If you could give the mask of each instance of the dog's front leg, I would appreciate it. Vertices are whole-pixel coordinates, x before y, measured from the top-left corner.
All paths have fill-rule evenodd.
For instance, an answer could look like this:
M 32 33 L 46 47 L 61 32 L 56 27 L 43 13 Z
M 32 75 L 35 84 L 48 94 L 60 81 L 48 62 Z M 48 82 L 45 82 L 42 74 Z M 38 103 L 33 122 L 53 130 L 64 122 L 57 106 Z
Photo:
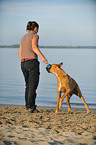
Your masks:
M 59 104 L 61 93 L 61 92 L 57 90 L 57 105 L 56 109 L 55 114 L 57 114 L 59 110 Z
M 65 97 L 69 94 L 71 90 L 69 88 L 60 99 L 59 106 L 60 109 L 62 106 L 62 102 Z

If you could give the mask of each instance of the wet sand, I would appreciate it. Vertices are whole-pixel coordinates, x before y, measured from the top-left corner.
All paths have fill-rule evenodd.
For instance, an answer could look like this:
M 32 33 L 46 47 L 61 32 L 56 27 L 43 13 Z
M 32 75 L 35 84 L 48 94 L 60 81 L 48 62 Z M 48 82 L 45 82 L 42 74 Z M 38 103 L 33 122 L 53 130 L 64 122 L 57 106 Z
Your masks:
M 55 108 L 42 107 L 38 107 L 39 112 L 41 113 L 30 113 L 26 110 L 24 106 L 4 105 L 0 105 L 0 145 L 62 145 L 60 144 L 69 145 L 95 145 L 96 143 L 96 110 L 92 109 L 91 108 L 91 113 L 87 114 L 85 109 L 77 108 L 79 109 L 73 108 L 72 107 L 71 113 L 67 115 L 67 108 L 62 108 L 58 114 L 55 114 Z

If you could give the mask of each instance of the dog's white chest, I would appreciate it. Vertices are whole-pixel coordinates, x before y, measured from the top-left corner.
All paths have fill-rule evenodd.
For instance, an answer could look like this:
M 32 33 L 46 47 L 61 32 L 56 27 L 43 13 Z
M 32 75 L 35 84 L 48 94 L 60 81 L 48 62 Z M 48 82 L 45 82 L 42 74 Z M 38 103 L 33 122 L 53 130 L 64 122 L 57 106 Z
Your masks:
M 52 72 L 56 75 L 59 85 L 58 88 L 60 92 L 61 89 L 61 85 L 62 87 L 60 79 L 57 73 L 56 72 Z

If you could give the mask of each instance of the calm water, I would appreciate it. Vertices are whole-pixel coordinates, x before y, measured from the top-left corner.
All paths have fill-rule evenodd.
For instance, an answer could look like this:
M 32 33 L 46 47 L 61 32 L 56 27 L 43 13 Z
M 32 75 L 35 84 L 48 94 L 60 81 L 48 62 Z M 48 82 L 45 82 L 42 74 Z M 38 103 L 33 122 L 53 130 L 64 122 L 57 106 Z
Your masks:
M 96 108 L 96 105 L 90 105 L 92 104 L 96 104 L 96 49 L 41 49 L 41 50 L 44 54 L 48 60 L 50 64 L 63 62 L 64 63 L 62 67 L 68 74 L 76 80 L 80 87 L 83 95 L 90 108 Z M 24 87 L 25 87 L 24 83 L 24 79 L 21 70 L 20 66 L 20 62 L 18 54 L 18 49 L 6 49 L 1 48 L 0 51 L 0 104 L 6 104 L 23 105 L 25 104 L 24 99 Z M 42 63 L 41 57 L 40 59 L 39 57 L 40 65 L 40 71 L 41 71 L 39 87 L 38 86 L 37 94 L 38 94 L 36 102 L 38 106 L 49 106 L 54 107 L 56 106 L 57 98 L 57 94 L 56 90 L 57 82 L 55 75 L 47 73 L 45 68 L 47 67 Z M 72 106 L 76 107 L 78 107 L 79 103 L 83 103 L 82 102 L 79 98 L 74 95 L 71 99 Z M 63 103 L 63 108 L 67 106 Z M 75 103 L 77 103 L 77 106 L 75 106 L 74 102 Z M 80 105 L 79 107 L 84 107 L 84 105 L 82 106 Z M 65 100 L 63 102 L 65 103 Z

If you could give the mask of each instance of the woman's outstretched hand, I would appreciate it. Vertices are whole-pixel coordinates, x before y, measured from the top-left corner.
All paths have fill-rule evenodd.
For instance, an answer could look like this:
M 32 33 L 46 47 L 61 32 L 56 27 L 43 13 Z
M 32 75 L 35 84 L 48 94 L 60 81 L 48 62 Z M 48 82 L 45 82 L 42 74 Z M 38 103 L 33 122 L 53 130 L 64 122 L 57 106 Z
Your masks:
M 46 58 L 42 58 L 42 60 L 46 65 L 48 62 Z

